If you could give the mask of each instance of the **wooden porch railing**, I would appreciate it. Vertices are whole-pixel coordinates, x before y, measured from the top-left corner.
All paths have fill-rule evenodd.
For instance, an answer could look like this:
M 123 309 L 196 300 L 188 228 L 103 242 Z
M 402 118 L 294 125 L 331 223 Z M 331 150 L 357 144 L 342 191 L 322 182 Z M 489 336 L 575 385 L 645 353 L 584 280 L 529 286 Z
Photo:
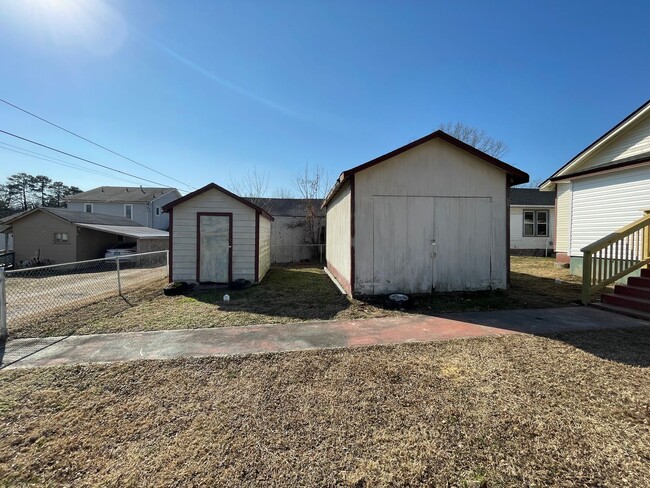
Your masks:
M 631 272 L 650 264 L 650 213 L 636 221 L 581 249 L 583 260 L 582 303 L 586 305 L 591 301 L 591 296 L 608 285 L 622 278 Z

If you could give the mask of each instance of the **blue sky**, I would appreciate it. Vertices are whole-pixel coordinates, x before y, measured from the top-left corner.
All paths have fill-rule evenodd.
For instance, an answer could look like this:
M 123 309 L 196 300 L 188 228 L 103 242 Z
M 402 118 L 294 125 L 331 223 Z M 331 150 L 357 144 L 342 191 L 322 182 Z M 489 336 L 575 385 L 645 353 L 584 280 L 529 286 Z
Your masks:
M 503 159 L 539 178 L 547 176 L 650 97 L 647 26 L 650 3 L 548 2 L 261 1 L 37 0 L 0 0 L 0 57 L 3 61 L 1 97 L 197 188 L 211 181 L 227 186 L 253 169 L 271 174 L 271 188 L 292 188 L 291 177 L 307 164 L 324 166 L 333 176 L 435 130 L 441 123 L 463 121 L 505 141 L 511 149 Z M 0 128 L 168 185 L 184 187 L 87 144 L 0 103 Z M 85 189 L 124 182 L 0 149 L 0 179 L 19 171 L 44 174 Z M 48 153 L 0 134 L 0 142 Z

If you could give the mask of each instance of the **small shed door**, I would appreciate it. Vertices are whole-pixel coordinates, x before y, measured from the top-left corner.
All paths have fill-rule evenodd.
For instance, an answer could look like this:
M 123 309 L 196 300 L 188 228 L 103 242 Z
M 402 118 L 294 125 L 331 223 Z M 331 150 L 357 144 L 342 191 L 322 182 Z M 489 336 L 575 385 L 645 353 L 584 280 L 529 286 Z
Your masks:
M 433 273 L 433 254 L 432 245 L 434 233 L 433 222 L 433 197 L 410 197 L 376 196 L 373 199 L 374 206 L 373 229 L 373 272 L 374 293 L 379 294 L 401 291 L 409 293 L 430 293 L 432 289 Z
M 198 247 L 199 271 L 198 282 L 228 283 L 230 281 L 231 257 L 231 215 L 204 215 L 198 214 L 198 221 L 199 232 L 198 239 Z
M 447 198 L 435 197 L 433 218 L 435 231 L 433 287 L 436 291 L 451 291 L 489 289 L 491 283 L 492 227 L 491 202 L 490 198 Z

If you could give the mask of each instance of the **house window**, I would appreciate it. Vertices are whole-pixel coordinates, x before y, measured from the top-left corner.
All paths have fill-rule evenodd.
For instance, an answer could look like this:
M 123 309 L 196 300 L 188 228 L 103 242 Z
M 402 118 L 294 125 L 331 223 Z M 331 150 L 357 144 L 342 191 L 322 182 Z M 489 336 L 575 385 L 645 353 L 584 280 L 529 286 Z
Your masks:
M 132 204 L 125 204 L 124 209 L 124 216 L 129 219 L 133 219 L 132 214 L 133 213 Z
M 68 233 L 62 232 L 56 232 L 58 233 L 54 233 L 54 240 L 55 244 L 65 244 L 69 243 L 69 238 Z
M 160 216 L 161 212 L 161 210 L 159 206 L 158 205 L 155 209 L 155 214 L 156 216 Z
M 548 236 L 548 210 L 524 210 L 523 215 L 524 222 L 523 223 L 523 235 L 526 237 L 536 237 Z
M 84 206 L 84 211 L 87 213 L 93 213 L 93 204 L 91 203 L 85 203 Z

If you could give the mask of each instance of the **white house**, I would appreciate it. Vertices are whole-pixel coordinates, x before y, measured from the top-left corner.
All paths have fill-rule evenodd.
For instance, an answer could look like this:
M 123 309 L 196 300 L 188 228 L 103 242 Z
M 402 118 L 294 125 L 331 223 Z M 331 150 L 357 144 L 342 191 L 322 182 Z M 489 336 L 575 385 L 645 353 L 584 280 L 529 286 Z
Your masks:
M 118 187 L 102 186 L 91 190 L 66 197 L 67 208 L 74 211 L 93 213 L 123 217 L 130 219 L 141 225 L 163 230 L 167 230 L 169 226 L 169 216 L 162 211 L 163 206 L 182 196 L 177 189 L 171 188 L 133 187 Z
M 510 194 L 510 249 L 512 255 L 530 255 L 547 256 L 552 254 L 555 229 L 555 198 L 553 193 L 541 191 L 537 189 L 525 188 L 512 188 Z
M 508 197 L 510 186 L 528 182 L 527 174 L 456 139 L 441 131 L 436 131 L 422 138 L 341 174 L 325 201 L 327 233 L 326 246 L 327 268 L 349 295 L 375 295 L 395 292 L 414 293 L 427 293 L 439 291 L 506 289 L 509 277 L 509 206 Z
M 256 283 L 261 281 L 270 267 L 270 242 L 272 218 L 266 211 L 249 201 L 211 182 L 206 186 L 173 201 L 164 206 L 163 211 L 169 214 L 170 228 L 170 281 L 190 281 L 204 283 L 218 283 L 227 284 L 239 279 L 244 279 Z
M 644 216 L 650 209 L 650 100 L 629 115 L 565 164 L 540 186 L 541 190 L 554 192 L 556 199 L 556 212 L 557 218 L 555 244 L 557 262 L 569 263 L 572 274 L 581 274 L 583 257 L 581 249 Z

